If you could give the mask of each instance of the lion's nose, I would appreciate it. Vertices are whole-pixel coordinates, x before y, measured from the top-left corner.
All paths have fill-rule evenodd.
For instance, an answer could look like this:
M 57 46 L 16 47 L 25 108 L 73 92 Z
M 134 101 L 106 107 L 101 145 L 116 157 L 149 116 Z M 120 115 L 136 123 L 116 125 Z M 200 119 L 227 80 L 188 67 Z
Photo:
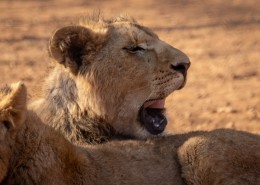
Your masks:
M 185 76 L 186 76 L 188 68 L 190 67 L 190 61 L 187 57 L 186 59 L 179 62 L 175 64 L 171 64 L 170 67 L 172 69 L 175 71 L 177 71 L 181 73 Z

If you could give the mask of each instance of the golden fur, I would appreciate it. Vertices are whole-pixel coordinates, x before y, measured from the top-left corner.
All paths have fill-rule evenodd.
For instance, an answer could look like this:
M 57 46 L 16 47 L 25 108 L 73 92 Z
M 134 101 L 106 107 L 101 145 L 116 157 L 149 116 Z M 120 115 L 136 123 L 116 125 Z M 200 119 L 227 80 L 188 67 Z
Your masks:
M 91 145 L 84 148 L 73 145 L 60 134 L 49 126 L 42 124 L 38 117 L 31 111 L 26 111 L 26 89 L 23 84 L 19 83 L 6 88 L 0 92 L 0 185 L 17 185 L 15 184 L 27 185 L 35 184 L 40 185 L 76 185 L 80 184 L 97 185 L 111 184 L 120 185 L 159 185 L 214 185 L 255 185 L 260 183 L 260 136 L 248 133 L 231 130 L 217 130 L 210 132 L 196 132 L 185 134 L 158 138 L 145 141 L 115 141 L 104 144 L 96 145 Z
M 134 20 L 123 17 L 107 21 L 99 19 L 83 21 L 80 25 L 68 26 L 59 29 L 55 32 L 50 40 L 49 49 L 51 57 L 54 59 L 53 65 L 45 82 L 42 95 L 29 106 L 34 109 L 44 122 L 63 133 L 70 141 L 80 144 L 93 143 L 101 143 L 108 140 L 121 138 L 146 138 L 152 135 L 146 129 L 140 122 L 138 116 L 140 108 L 149 100 L 161 99 L 165 99 L 170 93 L 183 87 L 186 81 L 184 75 L 177 69 L 181 64 L 186 70 L 189 66 L 189 59 L 185 54 L 159 39 L 158 36 L 149 29 L 138 24 Z

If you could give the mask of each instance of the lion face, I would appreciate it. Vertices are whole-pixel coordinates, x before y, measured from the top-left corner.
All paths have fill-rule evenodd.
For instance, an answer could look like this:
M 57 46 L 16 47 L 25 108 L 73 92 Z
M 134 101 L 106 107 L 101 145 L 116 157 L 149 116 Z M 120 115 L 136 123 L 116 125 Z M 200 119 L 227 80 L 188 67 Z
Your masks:
M 147 28 L 139 25 L 133 21 L 125 20 L 105 22 L 80 26 L 70 26 L 59 29 L 54 35 L 50 42 L 50 52 L 53 58 L 61 64 L 68 68 L 70 72 L 74 77 L 78 92 L 78 102 L 82 110 L 88 112 L 88 116 L 98 117 L 104 120 L 108 123 L 119 133 L 130 136 L 144 138 L 150 135 L 156 135 L 162 133 L 166 127 L 167 121 L 164 115 L 164 108 L 165 98 L 174 91 L 182 88 L 185 84 L 187 71 L 189 67 L 190 63 L 188 58 L 185 54 L 159 39 L 157 35 Z

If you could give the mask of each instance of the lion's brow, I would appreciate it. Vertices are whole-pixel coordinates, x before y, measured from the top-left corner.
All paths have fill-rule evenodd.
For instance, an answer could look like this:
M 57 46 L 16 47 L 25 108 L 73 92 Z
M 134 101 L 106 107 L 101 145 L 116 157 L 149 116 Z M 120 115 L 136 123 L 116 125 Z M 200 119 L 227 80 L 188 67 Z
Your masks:
M 138 24 L 133 23 L 135 24 L 132 25 L 139 29 L 143 31 L 150 36 L 155 37 L 159 37 L 157 35 L 147 28 Z

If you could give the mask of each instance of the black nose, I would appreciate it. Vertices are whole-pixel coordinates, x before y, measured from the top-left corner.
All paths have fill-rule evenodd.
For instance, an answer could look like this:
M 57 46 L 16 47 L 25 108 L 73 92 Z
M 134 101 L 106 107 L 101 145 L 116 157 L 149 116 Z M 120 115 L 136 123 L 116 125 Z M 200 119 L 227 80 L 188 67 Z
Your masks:
M 171 65 L 171 69 L 174 69 L 172 70 L 177 71 L 181 73 L 185 76 L 186 76 L 188 68 L 190 67 L 190 62 L 181 62 L 177 64 L 176 65 L 172 64 Z

